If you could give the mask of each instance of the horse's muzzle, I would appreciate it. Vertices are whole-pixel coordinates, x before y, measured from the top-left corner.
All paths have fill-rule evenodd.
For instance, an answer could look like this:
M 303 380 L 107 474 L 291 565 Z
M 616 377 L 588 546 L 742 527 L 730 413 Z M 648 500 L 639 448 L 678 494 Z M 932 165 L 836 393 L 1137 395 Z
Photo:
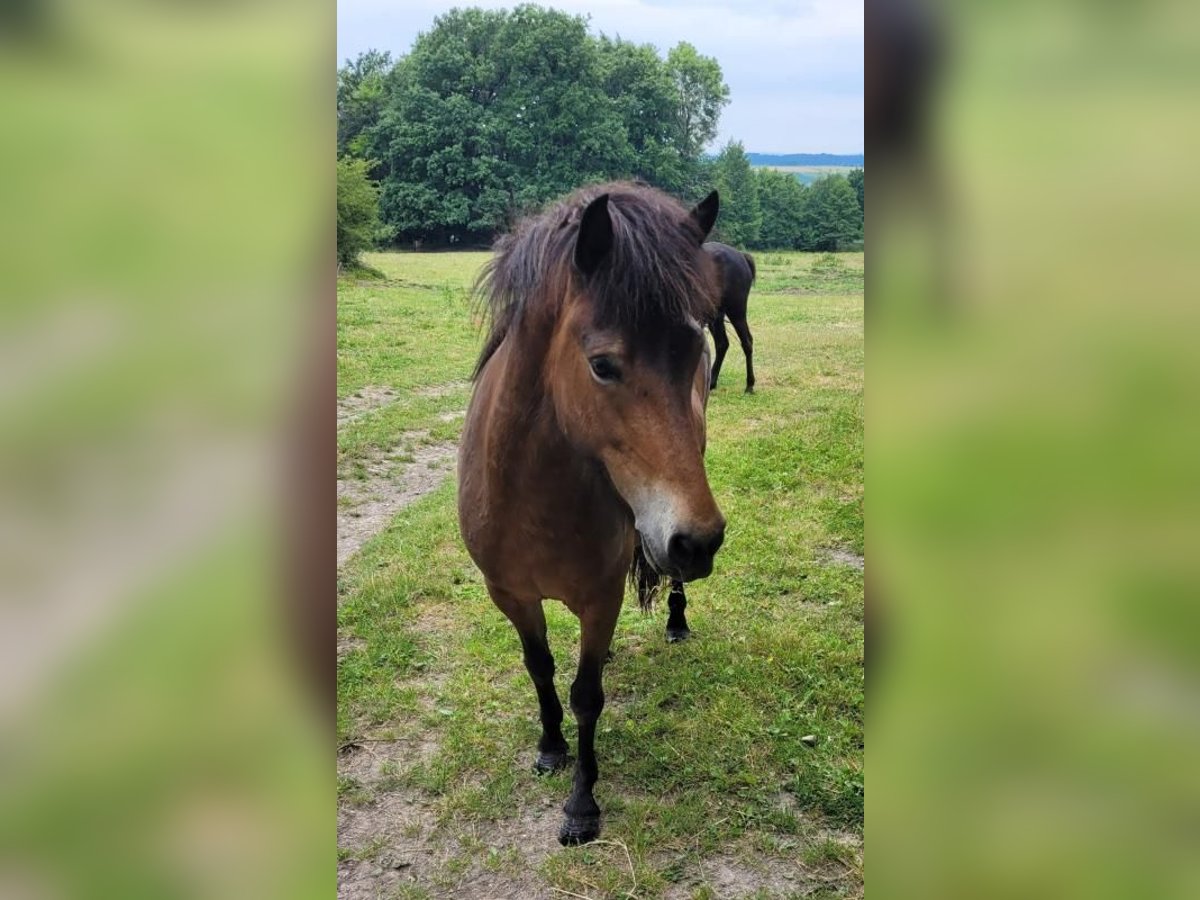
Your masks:
M 685 532 L 677 532 L 669 539 L 667 551 L 669 567 L 679 579 L 686 582 L 706 577 L 712 572 L 714 556 L 722 544 L 724 537 L 724 523 L 709 533 Z

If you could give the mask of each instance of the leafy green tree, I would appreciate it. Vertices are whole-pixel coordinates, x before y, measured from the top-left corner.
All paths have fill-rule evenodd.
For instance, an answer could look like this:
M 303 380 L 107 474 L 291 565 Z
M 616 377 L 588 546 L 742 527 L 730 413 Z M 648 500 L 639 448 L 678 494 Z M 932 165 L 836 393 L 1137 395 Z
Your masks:
M 347 62 L 337 73 L 337 152 L 339 156 L 349 153 L 363 157 L 369 137 L 367 133 L 378 121 L 385 99 L 385 81 L 394 64 L 389 53 L 370 50 Z
M 683 156 L 676 116 L 679 104 L 677 88 L 666 66 L 653 47 L 602 36 L 599 40 L 600 68 L 603 86 L 625 128 L 631 153 L 631 174 L 672 193 L 683 194 L 690 185 L 691 161 Z
M 753 246 L 758 240 L 762 222 L 762 218 L 757 181 L 741 143 L 730 140 L 713 163 L 713 177 L 721 198 L 721 209 L 716 228 L 718 239 L 730 244 L 741 247 Z
M 805 188 L 793 175 L 775 170 L 762 168 L 754 170 L 762 217 L 762 223 L 756 246 L 765 249 L 792 249 L 799 246 L 801 234 L 801 221 L 805 206 Z
M 382 209 L 385 220 L 409 237 L 486 240 L 517 214 L 587 182 L 632 174 L 636 159 L 620 109 L 604 88 L 605 69 L 599 42 L 588 34 L 586 18 L 524 4 L 512 10 L 455 9 L 435 20 L 433 29 L 422 35 L 389 80 L 389 97 L 373 134 L 372 151 L 383 163 Z M 638 138 L 644 143 L 654 135 L 645 128 Z
M 718 63 L 682 43 L 663 60 L 652 46 L 591 35 L 586 18 L 528 4 L 507 10 L 454 9 L 437 18 L 406 55 L 393 63 L 389 55 L 371 51 L 348 63 L 338 72 L 338 154 L 373 160 L 369 175 L 380 184 L 381 234 L 433 241 L 486 241 L 524 211 L 591 181 L 638 177 L 677 195 L 697 200 L 712 188 L 714 167 L 700 152 L 715 134 L 721 108 L 729 101 Z
M 676 121 L 678 146 L 682 156 L 688 159 L 697 159 L 716 135 L 721 110 L 729 103 L 729 90 L 723 79 L 720 67 L 716 60 L 699 54 L 693 45 L 681 42 L 669 51 L 666 62 L 667 70 L 676 87 L 677 97 Z
M 855 191 L 845 176 L 829 175 L 813 182 L 804 193 L 805 201 L 801 218 L 800 249 L 823 251 L 837 250 L 840 244 L 862 237 L 862 211 L 859 207 Z
M 349 266 L 357 264 L 359 254 L 373 245 L 375 233 L 379 225 L 377 188 L 368 177 L 369 161 L 348 157 L 337 159 L 337 181 L 336 190 L 337 212 L 337 258 L 340 265 Z
M 864 169 L 860 167 L 852 170 L 847 174 L 847 179 L 851 186 L 855 190 L 860 210 L 865 212 L 864 187 Z

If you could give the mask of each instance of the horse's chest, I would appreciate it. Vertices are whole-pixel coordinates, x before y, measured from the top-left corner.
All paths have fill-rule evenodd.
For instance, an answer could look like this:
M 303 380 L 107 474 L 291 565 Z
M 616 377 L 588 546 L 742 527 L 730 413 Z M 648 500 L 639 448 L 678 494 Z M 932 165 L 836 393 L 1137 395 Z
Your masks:
M 510 495 L 487 516 L 491 526 L 487 551 L 478 561 L 489 579 L 544 596 L 567 599 L 597 580 L 621 579 L 628 570 L 634 539 L 632 522 L 617 501 L 582 486 L 559 483 L 555 490 Z
M 565 565 L 585 564 L 592 568 L 618 560 L 631 534 L 631 526 L 621 508 L 610 501 L 599 502 L 585 494 L 571 494 L 568 490 L 548 497 L 528 510 L 526 535 L 542 563 L 550 567 L 556 563 Z

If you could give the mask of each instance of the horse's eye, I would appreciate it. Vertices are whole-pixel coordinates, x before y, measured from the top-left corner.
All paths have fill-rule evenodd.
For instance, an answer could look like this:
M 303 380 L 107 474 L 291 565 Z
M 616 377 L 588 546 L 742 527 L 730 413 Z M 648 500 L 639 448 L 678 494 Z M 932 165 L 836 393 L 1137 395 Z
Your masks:
M 611 358 L 607 356 L 598 356 L 589 359 L 589 364 L 596 379 L 603 383 L 610 383 L 619 381 L 621 377 L 621 373 L 619 368 Z

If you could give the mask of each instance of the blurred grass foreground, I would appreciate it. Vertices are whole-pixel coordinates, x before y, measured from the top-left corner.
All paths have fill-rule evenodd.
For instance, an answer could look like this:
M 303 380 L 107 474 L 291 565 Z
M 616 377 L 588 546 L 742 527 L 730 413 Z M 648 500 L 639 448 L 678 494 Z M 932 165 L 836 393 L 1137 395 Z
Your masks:
M 324 272 L 332 276 L 331 180 L 332 124 L 332 77 L 320 79 L 332 40 L 333 7 L 310 3 L 195 4 L 190 3 L 9 3 L 0 14 L 0 449 L 0 897 L 328 897 L 333 889 L 333 812 L 327 746 L 296 671 L 280 584 L 283 567 L 277 522 L 299 385 L 314 381 L 303 367 L 324 364 L 330 373 L 325 408 L 333 409 L 332 352 L 300 354 L 316 343 Z
M 1200 126 L 1200 7 L 1181 3 L 1058 3 L 945 6 L 944 63 L 915 153 L 935 171 L 941 192 L 924 192 L 919 162 L 873 183 L 868 202 L 868 608 L 873 630 L 868 638 L 867 845 L 874 895 L 920 898 L 1179 898 L 1200 896 L 1200 554 L 1197 390 L 1200 385 L 1200 273 L 1197 269 Z

